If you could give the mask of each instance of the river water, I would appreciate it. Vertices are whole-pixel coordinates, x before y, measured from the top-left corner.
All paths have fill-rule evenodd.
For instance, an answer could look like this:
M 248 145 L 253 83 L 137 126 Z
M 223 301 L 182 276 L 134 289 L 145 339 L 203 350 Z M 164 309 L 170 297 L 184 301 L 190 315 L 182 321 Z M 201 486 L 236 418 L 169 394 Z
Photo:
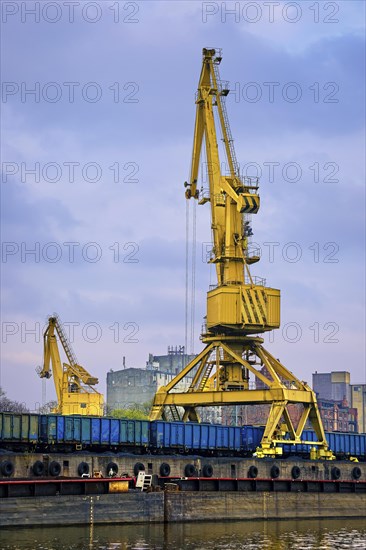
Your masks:
M 104 525 L 89 527 L 68 527 L 20 529 L 0 529 L 0 550 L 242 550 L 326 550 L 353 549 L 366 550 L 366 522 L 362 520 L 329 520 L 273 521 L 169 524 L 137 525 Z

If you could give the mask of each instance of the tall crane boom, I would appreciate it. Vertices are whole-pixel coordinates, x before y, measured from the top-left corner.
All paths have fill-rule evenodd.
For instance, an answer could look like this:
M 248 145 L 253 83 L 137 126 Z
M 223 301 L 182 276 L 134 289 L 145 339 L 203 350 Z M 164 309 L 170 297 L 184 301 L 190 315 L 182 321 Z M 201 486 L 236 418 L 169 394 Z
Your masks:
M 71 414 L 92 415 L 103 416 L 103 396 L 92 387 L 98 384 L 98 378 L 91 375 L 88 371 L 78 364 L 76 357 L 69 341 L 63 329 L 62 324 L 58 316 L 54 315 L 48 319 L 48 325 L 44 333 L 44 358 L 43 367 L 39 374 L 40 378 L 51 378 L 53 373 L 57 402 L 56 413 L 68 415 Z M 57 336 L 58 336 L 69 363 L 61 363 L 60 355 L 57 343 Z
M 223 329 L 246 334 L 262 332 L 278 328 L 280 324 L 280 291 L 254 283 L 248 267 L 251 262 L 248 252 L 248 239 L 246 233 L 246 215 L 258 213 L 260 203 L 256 178 L 240 178 L 225 103 L 228 90 L 222 86 L 218 68 L 222 58 L 214 49 L 204 49 L 204 59 L 198 89 L 191 173 L 191 181 L 186 184 L 186 198 L 199 198 L 197 186 L 200 155 L 203 141 L 205 141 L 209 182 L 209 195 L 201 197 L 200 204 L 211 202 L 212 229 L 214 246 L 211 262 L 215 263 L 218 283 L 217 288 L 208 293 L 207 316 L 207 328 L 215 333 Z M 230 175 L 225 176 L 221 174 L 219 152 L 215 124 L 214 107 L 217 108 Z
M 211 223 L 213 239 L 213 249 L 210 261 L 216 265 L 217 285 L 207 293 L 207 322 L 201 337 L 206 346 L 168 385 L 158 389 L 149 418 L 179 419 L 179 407 L 184 407 L 183 420 L 200 421 L 195 408 L 219 405 L 270 404 L 270 410 L 258 456 L 281 455 L 283 443 L 299 443 L 306 423 L 310 420 L 319 441 L 308 443 L 317 449 L 312 456 L 332 458 L 325 436 L 314 392 L 306 383 L 301 381 L 265 349 L 260 334 L 280 327 L 280 290 L 265 286 L 265 280 L 251 275 L 249 266 L 260 259 L 249 253 L 248 238 L 251 234 L 249 215 L 259 212 L 258 178 L 240 177 L 225 104 L 229 89 L 220 79 L 219 68 L 222 59 L 221 50 L 204 47 L 202 65 L 196 100 L 196 111 L 190 181 L 185 183 L 187 199 L 197 199 L 201 205 L 209 203 L 211 208 Z M 210 193 L 199 192 L 197 185 L 203 141 L 205 146 Z M 223 140 L 229 171 L 228 175 L 222 175 L 215 121 L 215 109 Z M 287 407 L 291 402 L 303 405 L 300 420 L 294 426 Z M 177 384 L 189 375 L 192 379 L 187 392 L 178 392 Z M 250 388 L 250 375 L 256 388 Z

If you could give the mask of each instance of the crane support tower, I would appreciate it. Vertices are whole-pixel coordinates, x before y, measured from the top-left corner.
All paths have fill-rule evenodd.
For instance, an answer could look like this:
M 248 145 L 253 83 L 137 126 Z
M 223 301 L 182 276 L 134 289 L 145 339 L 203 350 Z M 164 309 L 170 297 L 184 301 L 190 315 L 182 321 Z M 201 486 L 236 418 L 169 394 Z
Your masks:
M 53 412 L 64 415 L 88 415 L 103 416 L 103 395 L 97 392 L 94 387 L 98 382 L 98 378 L 94 377 L 81 366 L 79 365 L 70 343 L 63 329 L 62 324 L 58 316 L 55 314 L 48 319 L 48 325 L 44 333 L 44 358 L 43 367 L 39 373 L 39 377 L 49 379 L 53 375 L 57 399 L 57 406 Z M 56 334 L 58 336 L 69 363 L 62 364 L 58 347 Z M 50 364 L 52 364 L 52 374 L 50 368 Z
M 201 340 L 206 346 L 169 384 L 159 389 L 155 396 L 150 415 L 151 421 L 159 418 L 178 420 L 191 421 L 200 421 L 195 407 L 222 406 L 252 404 L 270 404 L 269 414 L 262 441 L 256 453 L 260 457 L 282 455 L 282 443 L 303 443 L 301 436 L 307 422 L 311 423 L 319 441 L 311 442 L 313 458 L 334 458 L 326 440 L 315 394 L 307 383 L 300 380 L 263 347 L 264 340 L 258 335 L 280 327 L 280 290 L 266 286 L 265 280 L 251 275 L 249 266 L 260 259 L 258 254 L 251 253 L 248 241 L 251 234 L 250 216 L 259 211 L 258 178 L 241 177 L 236 157 L 224 99 L 229 93 L 227 83 L 220 80 L 219 68 L 222 58 L 220 49 L 204 48 L 202 68 L 196 100 L 196 113 L 190 181 L 185 183 L 185 197 L 197 200 L 199 204 L 210 203 L 213 240 L 213 248 L 210 260 L 216 267 L 217 285 L 207 293 L 207 317 Z M 209 190 L 200 192 L 197 186 L 202 143 L 205 144 L 208 172 Z M 220 127 L 230 175 L 223 175 L 221 169 L 215 119 Z M 301 404 L 301 416 L 296 426 L 292 421 L 287 407 L 291 403 Z M 191 382 L 187 391 L 179 392 L 176 385 L 189 375 Z M 256 382 L 256 389 L 251 389 L 250 373 Z

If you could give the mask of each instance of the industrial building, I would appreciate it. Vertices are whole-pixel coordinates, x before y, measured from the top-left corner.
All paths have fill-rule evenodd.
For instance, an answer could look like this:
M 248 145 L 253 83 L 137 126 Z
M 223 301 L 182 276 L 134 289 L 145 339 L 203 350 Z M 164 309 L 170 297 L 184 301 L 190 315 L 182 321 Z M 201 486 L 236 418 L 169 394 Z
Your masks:
M 150 353 L 145 368 L 126 367 L 125 358 L 123 361 L 123 369 L 116 371 L 110 370 L 107 374 L 107 406 L 108 410 L 131 408 L 136 405 L 140 405 L 151 402 L 158 388 L 167 384 L 196 356 L 187 354 L 186 355 L 184 346 L 168 346 L 168 351 L 166 355 L 159 355 L 157 356 Z M 183 382 L 182 391 L 186 390 L 187 382 Z
M 324 428 L 326 431 L 349 432 L 359 432 L 358 419 L 358 413 L 357 409 L 349 406 L 347 401 L 343 400 L 339 402 L 325 399 L 318 397 L 318 405 L 323 423 Z
M 334 371 L 326 373 L 319 373 L 316 371 L 313 375 L 313 388 L 317 395 L 318 403 L 325 429 L 329 431 L 337 431 L 366 432 L 366 384 L 351 384 L 350 373 L 346 371 Z
M 361 433 L 366 433 L 366 384 L 350 384 L 351 392 L 351 401 L 352 407 L 356 409 L 358 414 L 358 431 Z
M 351 402 L 350 373 L 346 371 L 334 371 L 326 373 L 319 373 L 315 371 L 312 376 L 313 388 L 316 393 L 320 398 L 333 401 L 339 402 L 346 400 L 349 406 Z
M 318 405 L 325 431 L 351 432 L 366 432 L 366 384 L 352 385 L 350 381 L 350 373 L 345 371 L 336 371 L 327 373 L 314 372 L 313 377 L 313 388 L 317 395 Z M 265 425 L 269 412 L 269 405 L 247 405 L 228 407 L 222 412 L 222 422 L 226 425 Z M 292 422 L 297 425 L 301 415 L 301 406 L 297 404 L 290 404 L 288 408 Z M 257 378 L 255 384 L 257 389 L 264 389 L 264 384 Z M 261 373 L 268 377 L 268 371 L 262 366 Z

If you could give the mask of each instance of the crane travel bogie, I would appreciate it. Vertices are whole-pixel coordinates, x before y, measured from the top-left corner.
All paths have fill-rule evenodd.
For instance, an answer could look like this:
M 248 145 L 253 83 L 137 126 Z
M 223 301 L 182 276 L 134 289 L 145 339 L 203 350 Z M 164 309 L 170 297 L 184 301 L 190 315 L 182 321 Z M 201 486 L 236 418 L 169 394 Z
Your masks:
M 262 333 L 280 328 L 280 290 L 266 286 L 265 281 L 251 275 L 249 266 L 259 261 L 260 257 L 250 252 L 251 216 L 259 212 L 258 178 L 241 177 L 233 143 L 225 102 L 229 92 L 227 83 L 220 80 L 219 67 L 223 57 L 220 49 L 204 48 L 196 102 L 196 112 L 190 178 L 185 184 L 185 198 L 197 200 L 200 205 L 210 204 L 213 248 L 210 260 L 216 267 L 217 285 L 207 293 L 207 315 L 201 339 L 206 346 L 172 381 L 156 393 L 150 415 L 151 420 L 166 419 L 199 421 L 196 407 L 221 406 L 248 404 L 270 404 L 268 420 L 257 453 L 259 457 L 280 455 L 284 444 L 298 444 L 306 424 L 310 423 L 318 439 L 311 445 L 318 448 L 313 457 L 334 458 L 328 446 L 314 393 L 306 383 L 301 381 L 263 347 Z M 199 190 L 197 186 L 203 143 L 206 157 L 209 191 Z M 216 127 L 216 120 L 220 127 L 229 174 L 222 175 Z M 299 421 L 294 426 L 288 408 L 290 403 L 299 403 L 302 407 Z M 190 378 L 187 392 L 180 392 L 177 385 L 184 379 Z M 255 389 L 250 388 L 250 376 L 255 383 Z

